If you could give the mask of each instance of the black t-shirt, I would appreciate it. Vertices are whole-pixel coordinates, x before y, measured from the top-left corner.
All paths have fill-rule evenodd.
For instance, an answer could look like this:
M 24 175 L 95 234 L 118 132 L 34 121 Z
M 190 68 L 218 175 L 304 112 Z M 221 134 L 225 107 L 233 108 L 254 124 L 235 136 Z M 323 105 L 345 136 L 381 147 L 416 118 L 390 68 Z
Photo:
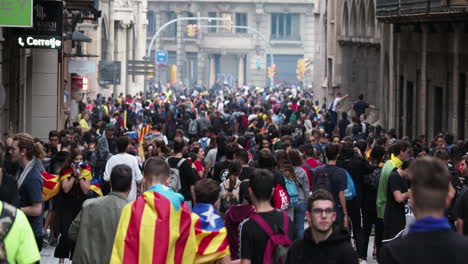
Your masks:
M 458 213 L 458 218 L 462 219 L 464 224 L 463 227 L 463 233 L 464 235 L 468 235 L 468 191 L 465 191 L 460 198 L 459 205 L 457 213 Z
M 393 193 L 395 191 L 399 191 L 402 193 L 408 192 L 408 184 L 406 180 L 398 174 L 397 170 L 393 170 L 389 176 L 388 180 L 387 203 L 384 218 L 384 223 L 388 223 L 392 230 L 397 233 L 405 228 L 406 223 L 405 212 L 405 202 L 399 204 L 395 199 Z M 390 232 L 392 236 L 396 233 Z
M 241 169 L 241 173 L 239 177 L 240 182 L 241 181 L 250 179 L 250 178 L 252 174 L 255 170 L 255 168 L 251 167 L 242 167 Z
M 16 207 L 20 206 L 19 205 L 19 197 L 18 186 L 16 181 L 12 176 L 8 175 L 4 172 L 2 181 L 0 184 L 0 200 L 4 202 L 6 202 Z
M 249 218 L 240 224 L 240 259 L 250 259 L 252 264 L 262 264 L 267 243 L 269 239 L 268 235 L 266 233 L 255 221 Z M 284 220 L 283 212 L 279 210 L 273 210 L 271 211 L 257 214 L 265 220 L 276 234 L 283 232 Z M 292 242 L 296 236 L 294 226 L 291 220 L 289 219 L 288 235 Z
M 357 119 L 361 114 L 365 113 L 365 111 L 369 106 L 370 105 L 366 102 L 362 101 L 359 101 L 354 104 L 353 108 L 356 113 Z
M 229 177 L 229 172 L 228 168 L 231 161 L 226 160 L 224 161 L 216 162 L 215 165 L 213 175 L 213 177 L 211 177 L 219 183 L 223 182 L 225 180 Z
M 179 192 L 180 193 L 184 196 L 184 200 L 188 201 L 192 201 L 192 197 L 190 187 L 192 185 L 194 185 L 197 179 L 197 175 L 194 174 L 191 166 L 189 161 L 185 160 L 181 165 L 179 168 L 179 174 L 181 186 L 181 188 Z M 168 159 L 168 162 L 171 168 L 177 168 L 177 165 L 181 159 L 172 157 Z

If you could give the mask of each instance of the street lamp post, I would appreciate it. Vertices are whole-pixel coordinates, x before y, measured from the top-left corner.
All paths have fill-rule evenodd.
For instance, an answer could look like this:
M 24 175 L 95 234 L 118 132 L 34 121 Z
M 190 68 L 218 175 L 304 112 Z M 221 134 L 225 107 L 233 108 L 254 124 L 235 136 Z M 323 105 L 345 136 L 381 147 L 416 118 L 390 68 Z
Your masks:
M 145 64 L 146 67 L 146 62 L 150 57 L 154 42 L 161 32 L 170 25 L 179 21 L 195 20 L 220 21 L 231 21 L 231 19 L 229 18 L 209 17 L 180 17 L 182 18 L 177 18 L 170 21 L 169 21 L 162 26 L 158 30 L 153 36 L 148 47 L 146 57 L 144 58 Z M 145 79 L 145 85 L 144 90 L 146 96 L 147 89 L 148 83 Z

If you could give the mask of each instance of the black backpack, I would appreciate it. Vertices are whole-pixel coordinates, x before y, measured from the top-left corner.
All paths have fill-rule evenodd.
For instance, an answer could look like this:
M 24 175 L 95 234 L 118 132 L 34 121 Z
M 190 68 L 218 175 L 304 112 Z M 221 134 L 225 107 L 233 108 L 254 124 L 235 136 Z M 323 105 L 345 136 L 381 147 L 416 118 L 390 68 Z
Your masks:
M 330 171 L 325 169 L 324 167 L 320 167 L 316 169 L 315 173 L 313 176 L 313 182 L 312 191 L 315 191 L 319 189 L 323 189 L 332 192 L 332 188 L 331 181 L 330 177 L 335 173 L 338 168 L 339 167 L 333 166 Z
M 377 191 L 378 189 L 380 177 L 382 169 L 383 168 L 377 167 L 369 174 L 365 175 L 363 180 L 366 187 L 367 188 L 372 191 Z
M 5 239 L 14 223 L 16 217 L 17 209 L 11 205 L 7 203 L 3 202 L 3 206 L 2 211 L 0 215 L 0 222 L 2 226 L 2 228 L 0 228 L 0 263 L 8 263 L 6 248 L 4 243 L 4 239 Z

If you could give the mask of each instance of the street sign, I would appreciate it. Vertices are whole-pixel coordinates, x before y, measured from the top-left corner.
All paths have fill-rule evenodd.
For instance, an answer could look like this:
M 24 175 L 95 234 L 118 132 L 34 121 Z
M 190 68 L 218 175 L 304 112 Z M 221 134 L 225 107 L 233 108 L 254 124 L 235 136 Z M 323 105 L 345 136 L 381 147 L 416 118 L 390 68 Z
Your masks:
M 116 85 L 120 84 L 121 70 L 121 62 L 119 61 L 100 61 L 99 64 L 99 84 L 102 85 Z
M 156 63 L 158 63 L 167 64 L 168 62 L 168 51 L 157 51 L 156 54 Z
M 146 61 L 129 60 L 127 64 L 127 74 L 130 75 L 146 75 L 146 76 L 155 74 L 154 73 L 154 64 L 149 62 L 149 61 L 144 62 Z
M 33 27 L 33 11 L 32 0 L 16 0 L 14 1 L 0 1 L 0 27 Z
M 63 2 L 59 1 L 34 1 L 33 22 L 33 28 L 27 29 L 17 30 L 17 45 L 21 48 L 45 48 L 60 49 L 62 46 L 63 11 Z

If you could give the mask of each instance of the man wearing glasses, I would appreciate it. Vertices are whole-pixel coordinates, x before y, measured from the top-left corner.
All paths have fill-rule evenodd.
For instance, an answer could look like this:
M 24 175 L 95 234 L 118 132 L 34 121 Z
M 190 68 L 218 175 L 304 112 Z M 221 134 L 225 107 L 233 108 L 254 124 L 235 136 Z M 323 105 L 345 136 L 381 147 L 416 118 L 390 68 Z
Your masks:
M 290 248 L 288 254 L 286 263 L 344 263 L 349 264 L 358 263 L 358 257 L 356 252 L 352 247 L 350 240 L 350 236 L 349 232 L 341 228 L 340 225 L 335 223 L 336 215 L 333 196 L 327 191 L 320 189 L 312 194 L 308 199 L 306 217 L 310 227 L 304 232 L 304 238 L 295 242 Z

